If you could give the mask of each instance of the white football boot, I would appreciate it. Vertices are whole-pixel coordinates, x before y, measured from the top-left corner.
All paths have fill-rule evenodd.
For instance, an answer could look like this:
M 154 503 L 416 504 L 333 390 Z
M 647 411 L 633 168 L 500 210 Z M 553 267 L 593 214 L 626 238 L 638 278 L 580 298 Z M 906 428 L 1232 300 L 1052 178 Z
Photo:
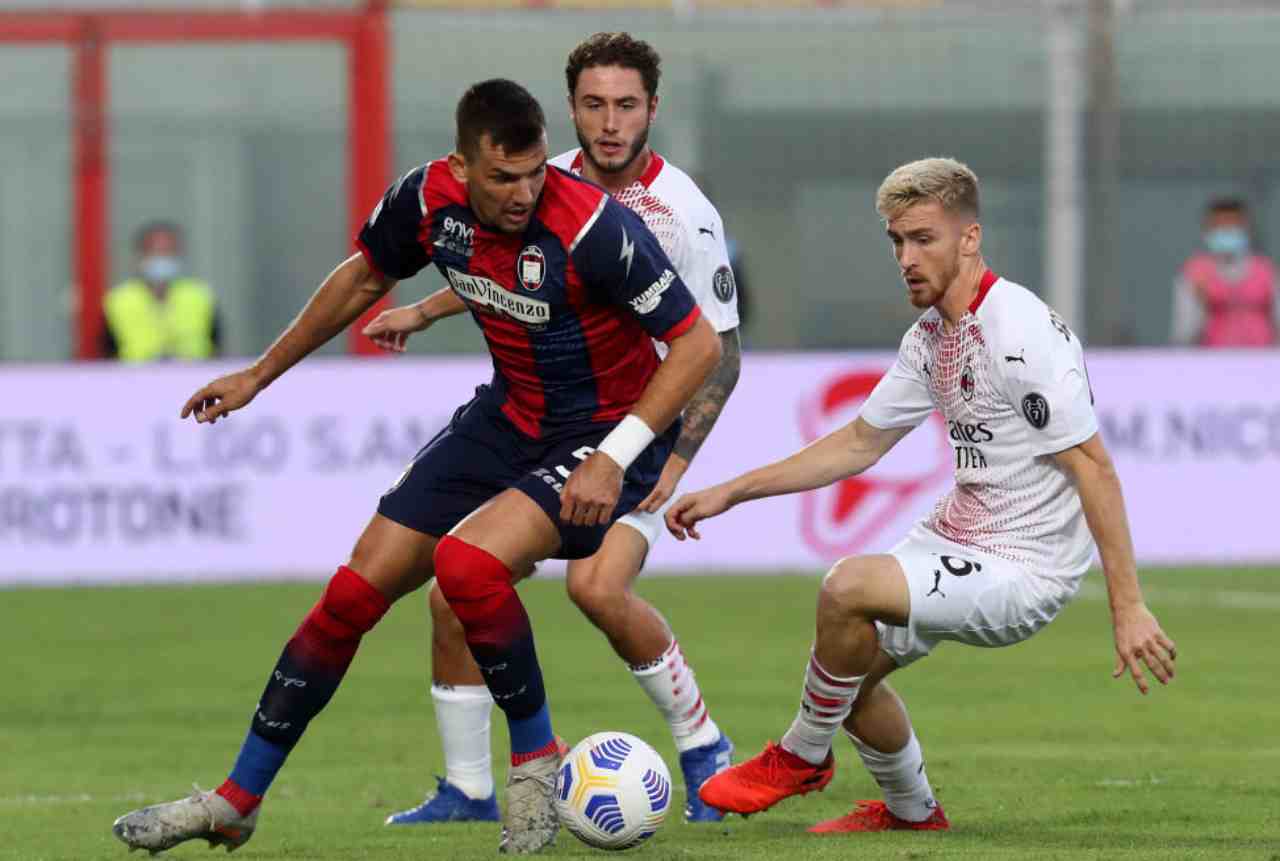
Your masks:
M 556 779 L 562 756 L 561 750 L 509 769 L 506 784 L 506 807 L 499 850 L 501 854 L 533 854 L 553 844 L 560 825 L 553 801 Z
M 260 806 L 244 817 L 225 799 L 215 793 L 194 787 L 194 793 L 187 798 L 143 808 L 121 816 L 113 825 L 112 832 L 132 850 L 139 849 L 149 850 L 153 855 L 189 840 L 202 839 L 208 841 L 211 849 L 221 845 L 230 853 L 248 841 L 255 829 Z

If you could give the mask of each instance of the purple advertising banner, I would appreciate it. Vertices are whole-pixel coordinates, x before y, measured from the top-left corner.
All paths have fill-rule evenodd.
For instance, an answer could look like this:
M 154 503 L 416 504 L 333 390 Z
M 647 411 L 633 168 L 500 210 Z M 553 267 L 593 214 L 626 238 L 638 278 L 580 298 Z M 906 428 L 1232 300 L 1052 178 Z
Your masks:
M 378 501 L 416 452 L 491 373 L 487 359 L 312 360 L 284 376 L 247 408 L 212 427 L 178 420 L 179 407 L 196 388 L 230 367 L 163 365 L 139 368 L 102 364 L 5 368 L 0 388 L 0 584 L 261 578 L 322 578 L 343 562 Z M 1275 562 L 1280 559 L 1280 530 L 1275 528 L 1274 501 L 1280 482 L 1280 352 L 1092 351 L 1088 365 L 1103 433 L 1122 479 L 1139 560 L 1144 564 Z M 944 424 L 935 414 L 867 474 L 812 493 L 748 503 L 704 525 L 702 542 L 661 540 L 650 557 L 649 569 L 661 573 L 821 571 L 840 556 L 889 549 L 950 485 L 953 459 Z M 786 455 L 851 419 L 893 357 L 884 353 L 747 354 L 738 388 L 683 484 L 683 490 L 700 488 Z

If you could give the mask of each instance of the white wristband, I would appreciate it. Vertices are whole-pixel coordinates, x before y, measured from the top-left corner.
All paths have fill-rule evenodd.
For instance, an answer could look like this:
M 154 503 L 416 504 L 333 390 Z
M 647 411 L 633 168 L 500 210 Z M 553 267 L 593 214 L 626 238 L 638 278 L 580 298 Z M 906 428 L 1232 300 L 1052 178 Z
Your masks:
M 607 455 L 625 471 L 648 446 L 654 439 L 656 435 L 643 420 L 633 414 L 627 414 L 600 443 L 596 450 Z

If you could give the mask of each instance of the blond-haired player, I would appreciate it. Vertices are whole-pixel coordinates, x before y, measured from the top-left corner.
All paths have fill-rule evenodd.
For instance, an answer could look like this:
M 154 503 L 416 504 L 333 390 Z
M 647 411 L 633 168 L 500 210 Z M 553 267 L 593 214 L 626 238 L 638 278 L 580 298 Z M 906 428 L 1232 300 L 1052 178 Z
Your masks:
M 919 744 L 902 701 L 883 679 L 926 655 L 943 639 L 989 648 L 1022 642 L 1055 618 L 1076 592 L 1097 545 L 1108 589 L 1115 637 L 1117 678 L 1128 669 L 1142 694 L 1148 690 L 1142 664 L 1163 684 L 1174 676 L 1175 647 L 1142 601 L 1119 479 L 1099 435 L 1081 344 L 1059 317 L 1030 291 L 991 272 L 982 258 L 978 179 L 965 165 L 950 159 L 931 158 L 899 166 L 881 184 L 876 201 L 912 304 L 925 311 L 903 337 L 896 362 L 868 398 L 856 420 L 788 458 L 678 500 L 666 516 L 675 537 L 699 537 L 695 525 L 744 501 L 820 488 L 868 469 L 936 408 L 948 423 L 955 456 L 955 487 L 890 553 L 843 558 L 825 575 L 818 602 L 815 642 L 805 671 L 801 708 L 780 744 L 706 781 L 700 792 L 705 803 L 744 815 L 764 810 L 786 797 L 824 788 L 834 772 L 832 741 L 842 725 L 884 793 L 885 802 L 860 802 L 850 814 L 810 829 L 819 832 L 948 828 L 948 821 L 930 789 Z

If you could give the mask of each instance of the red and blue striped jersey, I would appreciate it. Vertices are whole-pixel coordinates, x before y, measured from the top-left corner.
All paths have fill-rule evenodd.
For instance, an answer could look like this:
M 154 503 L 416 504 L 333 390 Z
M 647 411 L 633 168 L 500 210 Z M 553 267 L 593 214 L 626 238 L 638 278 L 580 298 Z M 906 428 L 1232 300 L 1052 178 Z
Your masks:
M 660 363 L 651 338 L 668 341 L 687 331 L 701 315 L 697 303 L 643 220 L 597 186 L 551 166 L 541 196 L 524 234 L 504 234 L 481 225 L 468 205 L 467 189 L 453 177 L 443 158 L 409 172 L 390 187 L 355 240 L 371 266 L 389 278 L 406 279 L 433 262 L 482 328 L 496 370 L 491 391 L 503 412 L 525 435 L 540 439 L 566 426 L 619 420 L 633 407 Z

